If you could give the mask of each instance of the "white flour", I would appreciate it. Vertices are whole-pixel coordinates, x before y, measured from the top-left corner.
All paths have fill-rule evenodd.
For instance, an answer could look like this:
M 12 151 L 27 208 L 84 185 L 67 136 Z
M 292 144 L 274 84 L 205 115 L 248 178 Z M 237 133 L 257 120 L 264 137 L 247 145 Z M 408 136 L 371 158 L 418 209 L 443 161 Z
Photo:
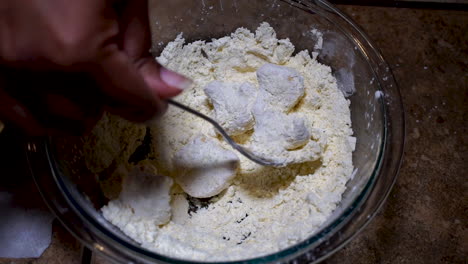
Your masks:
M 297 153 L 291 148 L 313 145 L 314 155 L 305 158 L 308 162 L 280 168 L 272 168 L 259 166 L 235 152 L 241 162 L 234 178 L 226 177 L 228 188 L 208 201 L 191 198 L 176 184 L 172 185 L 170 206 L 172 211 L 171 219 L 161 225 L 145 215 L 139 215 L 121 197 L 102 208 L 104 217 L 145 247 L 159 253 L 183 259 L 216 261 L 244 259 L 272 253 L 297 243 L 310 236 L 329 217 L 339 201 L 353 170 L 352 157 L 355 141 L 352 135 L 349 104 L 339 89 L 329 67 L 319 63 L 305 50 L 293 55 L 294 47 L 288 39 L 278 40 L 274 31 L 267 23 L 262 23 L 254 34 L 241 27 L 229 36 L 207 42 L 201 40 L 186 45 L 181 35 L 166 47 L 158 60 L 162 64 L 193 79 L 195 86 L 175 99 L 212 117 L 227 113 L 220 110 L 216 113 L 203 89 L 213 81 L 228 83 L 251 83 L 258 91 L 259 83 L 255 72 L 266 63 L 281 65 L 294 69 L 303 79 L 303 95 L 299 94 L 299 101 L 287 106 L 284 115 L 298 115 L 299 121 L 292 122 L 293 138 L 288 139 L 291 146 L 287 153 Z M 158 173 L 177 179 L 177 164 L 173 163 L 175 153 L 199 136 L 208 137 L 227 150 L 231 150 L 205 121 L 171 106 L 167 113 L 152 129 L 154 159 L 150 161 L 157 169 Z M 251 117 L 245 113 L 236 113 L 246 119 L 241 123 L 234 123 L 235 119 L 228 120 L 237 141 L 248 146 L 253 139 Z M 263 143 L 259 145 L 267 152 L 271 146 Z M 232 109 L 242 109 L 237 105 Z

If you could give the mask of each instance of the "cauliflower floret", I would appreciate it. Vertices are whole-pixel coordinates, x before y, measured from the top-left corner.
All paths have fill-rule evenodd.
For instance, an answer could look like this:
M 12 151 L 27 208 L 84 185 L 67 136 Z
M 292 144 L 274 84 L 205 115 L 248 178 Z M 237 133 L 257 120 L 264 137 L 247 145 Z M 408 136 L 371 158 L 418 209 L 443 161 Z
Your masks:
M 285 139 L 286 144 L 285 145 L 285 149 L 290 150 L 297 149 L 307 144 L 311 137 L 311 135 L 305 124 L 304 118 L 299 117 L 295 116 L 291 116 L 289 120 L 284 125 L 283 136 Z
M 124 179 L 122 185 L 122 190 L 119 197 L 121 204 L 127 207 L 130 207 L 134 213 L 135 217 L 147 218 L 151 219 L 158 225 L 167 223 L 170 219 L 171 215 L 170 198 L 170 190 L 173 184 L 173 180 L 167 176 L 157 175 L 156 170 L 152 165 L 146 163 L 135 166 Z
M 293 108 L 304 94 L 304 81 L 302 76 L 295 70 L 288 67 L 271 64 L 265 64 L 257 70 L 257 77 L 259 84 L 259 97 L 270 106 L 277 108 L 283 112 L 286 112 Z
M 311 140 L 312 136 L 305 123 L 305 119 L 298 115 L 292 114 L 288 115 L 278 111 L 276 111 L 256 105 L 253 112 L 256 122 L 251 142 L 249 148 L 257 155 L 266 159 L 286 164 L 299 163 L 316 160 L 320 158 L 321 148 L 317 142 Z
M 256 90 L 255 86 L 249 83 L 226 83 L 218 81 L 213 81 L 204 88 L 205 93 L 209 98 L 213 105 L 215 114 L 215 118 L 220 125 L 224 128 L 229 135 L 239 135 L 253 128 L 254 120 L 251 111 L 256 95 Z
M 178 172 L 174 177 L 176 181 L 188 195 L 198 198 L 204 198 L 211 197 L 218 194 L 226 188 L 227 188 L 231 180 L 235 177 L 239 164 L 239 159 L 234 152 L 224 149 L 215 140 L 203 136 L 199 136 L 183 147 L 175 154 L 173 162 Z
M 249 148 L 257 155 L 266 159 L 285 164 L 300 163 L 319 159 L 322 151 L 322 145 L 311 139 L 315 138 L 309 130 L 309 125 L 305 123 L 307 119 L 296 113 L 287 113 L 291 108 L 295 106 L 303 95 L 304 91 L 303 79 L 297 71 L 289 68 L 271 64 L 266 64 L 257 71 L 257 77 L 260 85 L 259 94 L 252 108 L 252 112 L 255 120 L 254 131 Z

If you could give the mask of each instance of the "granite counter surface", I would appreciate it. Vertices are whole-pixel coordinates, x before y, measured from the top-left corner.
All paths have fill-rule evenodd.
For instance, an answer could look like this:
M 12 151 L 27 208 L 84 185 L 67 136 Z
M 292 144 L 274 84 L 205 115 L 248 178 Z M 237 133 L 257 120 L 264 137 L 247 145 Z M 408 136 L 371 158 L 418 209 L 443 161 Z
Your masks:
M 323 263 L 331 264 L 340 263 L 410 263 L 414 264 L 439 263 L 467 263 L 468 255 L 468 104 L 468 12 L 464 11 L 431 10 L 356 6 L 339 6 L 364 29 L 380 49 L 389 63 L 401 90 L 406 113 L 407 139 L 404 158 L 399 178 L 386 203 L 371 223 L 353 240 Z M 26 263 L 41 264 L 80 263 L 80 244 L 56 221 L 54 222 L 52 244 L 39 259 L 0 259 L 0 264 L 13 263 L 21 264 Z M 99 264 L 105 262 L 99 259 L 94 262 Z
M 406 144 L 403 162 L 398 180 L 383 208 L 367 228 L 342 250 L 325 262 L 326 264 L 342 263 L 467 263 L 468 255 L 468 202 L 467 198 L 468 172 L 468 12 L 402 9 L 393 8 L 353 7 L 342 7 L 369 35 L 380 49 L 391 67 L 401 92 L 406 113 Z

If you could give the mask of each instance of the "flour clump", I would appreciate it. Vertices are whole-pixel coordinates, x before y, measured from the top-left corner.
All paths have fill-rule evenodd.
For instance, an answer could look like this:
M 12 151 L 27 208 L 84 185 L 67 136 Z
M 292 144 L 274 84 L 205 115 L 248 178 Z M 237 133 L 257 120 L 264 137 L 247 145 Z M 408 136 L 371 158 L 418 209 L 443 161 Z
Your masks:
M 136 183 L 124 188 L 119 198 L 112 201 L 102 209 L 104 217 L 145 248 L 171 257 L 201 261 L 218 261 L 239 260 L 271 254 L 307 239 L 330 217 L 340 201 L 353 170 L 352 158 L 355 142 L 351 126 L 349 102 L 340 91 L 329 67 L 318 62 L 307 50 L 297 51 L 289 39 L 278 39 L 275 30 L 267 23 L 262 23 L 254 32 L 240 27 L 228 36 L 208 41 L 202 40 L 186 43 L 182 34 L 168 44 L 157 60 L 164 66 L 187 76 L 194 81 L 194 86 L 174 99 L 217 120 L 238 143 L 265 157 L 286 160 L 292 164 L 281 168 L 264 167 L 252 162 L 233 150 L 213 128 L 210 124 L 191 114 L 173 107 L 155 124 L 150 127 L 151 151 L 143 162 L 153 165 L 156 172 L 144 174 L 144 196 L 134 192 Z M 143 208 L 152 212 L 142 213 L 134 207 Z M 149 206 L 157 203 L 161 203 L 151 211 Z

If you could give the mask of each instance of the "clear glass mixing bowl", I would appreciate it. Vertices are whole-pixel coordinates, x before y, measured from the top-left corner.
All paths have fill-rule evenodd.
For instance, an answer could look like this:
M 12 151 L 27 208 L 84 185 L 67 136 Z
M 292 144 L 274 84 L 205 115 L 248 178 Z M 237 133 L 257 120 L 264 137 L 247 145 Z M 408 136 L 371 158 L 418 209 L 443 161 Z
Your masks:
M 357 141 L 356 149 L 353 155 L 355 170 L 354 177 L 349 181 L 341 202 L 333 214 L 314 235 L 296 245 L 265 256 L 231 263 L 253 263 L 298 261 L 317 262 L 322 260 L 340 248 L 368 223 L 387 197 L 397 175 L 402 155 L 404 142 L 404 113 L 398 88 L 386 62 L 370 40 L 353 21 L 326 1 L 289 1 L 254 1 L 250 0 L 214 1 L 173 0 L 169 1 L 156 1 L 151 22 L 153 27 L 154 53 L 160 52 L 166 43 L 174 39 L 182 31 L 187 41 L 225 36 L 241 26 L 253 30 L 263 21 L 269 22 L 277 32 L 279 38 L 289 38 L 296 47 L 296 51 L 307 49 L 313 52 L 317 39 L 310 32 L 313 28 L 323 33 L 323 49 L 319 51 L 318 60 L 331 67 L 344 93 L 350 96 L 351 103 L 352 125 Z M 128 263 L 153 263 L 157 262 L 194 263 L 189 261 L 167 257 L 144 249 L 104 219 L 98 209 L 107 202 L 95 177 L 84 169 L 71 167 L 67 161 L 74 160 L 73 153 L 80 147 L 73 143 L 73 139 L 31 140 L 26 147 L 31 169 L 37 184 L 45 200 L 63 224 L 88 247 L 117 262 Z

